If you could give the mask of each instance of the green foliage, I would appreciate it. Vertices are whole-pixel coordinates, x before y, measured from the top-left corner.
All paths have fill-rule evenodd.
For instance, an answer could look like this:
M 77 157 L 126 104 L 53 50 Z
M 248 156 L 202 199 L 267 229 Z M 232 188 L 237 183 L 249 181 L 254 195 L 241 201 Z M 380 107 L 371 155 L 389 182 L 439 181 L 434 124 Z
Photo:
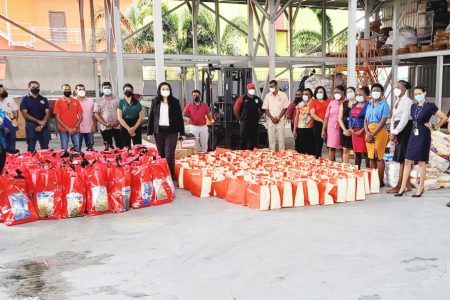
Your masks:
M 244 33 L 248 31 L 248 24 L 246 19 L 241 16 L 233 18 L 230 22 L 234 24 L 238 27 L 244 31 L 244 32 L 239 30 L 233 26 L 229 24 L 226 26 L 222 36 L 221 50 L 223 55 L 237 56 L 242 54 L 240 50 L 240 46 L 243 40 L 247 40 L 248 36 Z
M 293 51 L 295 55 L 307 53 L 309 49 L 311 49 L 319 45 L 321 45 L 322 41 L 322 35 L 319 33 L 315 31 L 311 30 L 302 30 L 297 32 L 296 32 L 293 37 Z

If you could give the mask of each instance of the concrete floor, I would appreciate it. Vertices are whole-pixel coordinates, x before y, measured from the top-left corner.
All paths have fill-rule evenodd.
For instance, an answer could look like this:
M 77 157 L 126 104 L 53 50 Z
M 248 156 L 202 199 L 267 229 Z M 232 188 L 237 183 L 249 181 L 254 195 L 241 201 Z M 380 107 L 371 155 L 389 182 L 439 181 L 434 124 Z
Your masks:
M 368 300 L 391 299 L 450 299 L 450 274 L 446 271 L 450 264 L 450 209 L 445 207 L 446 200 L 450 200 L 449 190 L 426 192 L 424 198 L 418 199 L 409 197 L 397 198 L 383 194 L 369 196 L 366 201 L 324 207 L 320 206 L 260 212 L 230 204 L 220 199 L 200 199 L 192 197 L 187 191 L 178 190 L 176 200 L 171 204 L 118 214 L 56 221 L 42 221 L 9 228 L 0 223 L 0 299 L 295 299 L 355 299 Z

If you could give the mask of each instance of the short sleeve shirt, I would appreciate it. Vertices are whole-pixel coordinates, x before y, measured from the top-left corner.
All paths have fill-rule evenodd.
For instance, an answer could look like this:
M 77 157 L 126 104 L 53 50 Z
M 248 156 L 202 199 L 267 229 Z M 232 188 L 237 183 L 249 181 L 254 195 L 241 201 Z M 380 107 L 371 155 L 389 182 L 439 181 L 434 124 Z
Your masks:
M 35 98 L 30 95 L 27 95 L 22 98 L 20 106 L 20 110 L 27 110 L 28 115 L 29 115 L 39 120 L 43 120 L 45 116 L 45 110 L 49 108 L 49 104 L 47 98 L 43 97 L 44 96 L 39 95 Z
M 94 124 L 93 116 L 94 108 L 94 100 L 86 97 L 84 100 L 78 100 L 82 108 L 83 112 L 83 119 L 80 125 L 80 132 L 83 133 L 91 133 L 91 130 Z
M 11 98 L 7 98 L 0 101 L 0 109 L 1 109 L 7 113 L 8 113 L 19 110 L 18 109 L 18 106 L 15 101 L 15 100 Z
M 263 104 L 262 108 L 269 111 L 272 116 L 277 117 L 281 114 L 282 110 L 288 108 L 290 104 L 290 102 L 287 96 L 284 92 L 278 91 L 278 92 L 275 96 L 271 93 L 266 94 Z
M 122 111 L 122 118 L 125 119 L 134 120 L 139 118 L 139 115 L 142 110 L 142 106 L 140 102 L 137 100 L 132 100 L 131 104 L 130 104 L 124 99 L 120 99 L 119 103 L 117 108 Z
M 96 113 L 100 113 L 100 114 L 104 120 L 108 123 L 113 123 L 118 121 L 117 116 L 117 109 L 119 101 L 119 98 L 115 96 L 108 100 L 103 96 L 104 97 L 97 98 L 94 105 L 94 112 Z M 102 124 L 100 124 L 100 128 L 101 130 L 105 130 L 108 128 Z M 115 128 L 119 128 L 119 124 L 118 126 Z
M 59 116 L 62 122 L 71 128 L 75 127 L 78 121 L 79 115 L 83 115 L 83 111 L 80 102 L 75 99 L 73 99 L 69 102 L 64 99 L 65 98 L 61 98 L 56 101 L 54 109 L 54 114 Z M 67 132 L 66 128 L 60 124 L 58 124 L 58 128 L 60 131 Z M 80 131 L 79 127 L 75 130 Z
M 190 119 L 190 124 L 196 126 L 202 126 L 206 125 L 206 117 L 210 110 L 207 104 L 205 103 L 201 103 L 200 105 L 196 105 L 193 103 L 188 103 L 185 108 L 183 113 L 184 115 L 188 115 Z
M 377 104 L 375 106 L 373 100 L 370 102 L 367 108 L 366 113 L 366 120 L 367 124 L 376 123 L 380 123 L 382 118 L 388 118 L 390 113 L 390 108 L 386 100 L 383 99 Z
M 296 108 L 298 115 L 298 121 L 297 128 L 312 128 L 313 126 L 313 120 L 310 115 L 310 111 L 309 104 L 302 101 L 296 107 Z
M 311 100 L 310 103 L 310 110 L 315 109 L 315 113 L 319 118 L 324 119 L 328 107 L 331 101 L 332 100 L 328 99 L 324 101 L 316 100 Z

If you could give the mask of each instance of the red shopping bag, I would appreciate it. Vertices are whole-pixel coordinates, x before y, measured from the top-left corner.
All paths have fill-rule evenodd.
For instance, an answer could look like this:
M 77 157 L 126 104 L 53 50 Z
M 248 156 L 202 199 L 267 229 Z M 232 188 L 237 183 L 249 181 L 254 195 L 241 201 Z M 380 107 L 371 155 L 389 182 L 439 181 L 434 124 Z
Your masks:
M 41 220 L 53 219 L 54 220 L 64 218 L 66 209 L 62 197 L 62 188 L 59 173 L 56 169 L 52 168 L 53 169 L 42 169 L 38 172 L 37 176 L 33 203 L 38 213 L 38 218 Z
M 153 180 L 152 167 L 148 164 L 144 164 L 146 165 L 133 166 L 131 172 L 131 204 L 132 208 L 137 209 L 151 206 L 154 196 Z
M 223 179 L 214 181 L 212 183 L 211 195 L 222 199 L 225 199 L 228 187 L 229 178 L 224 178 Z
M 24 178 L 10 178 L 9 175 L 4 175 L 0 177 L 0 213 L 2 217 L 2 221 L 8 226 L 17 225 L 36 221 L 38 217 L 36 210 L 28 196 L 26 189 L 26 184 Z
M 70 169 L 64 169 L 61 174 L 61 180 L 63 184 L 63 202 L 65 202 L 65 210 L 63 213 L 63 217 L 65 218 L 82 217 L 86 215 L 86 207 L 87 203 L 85 182 L 84 173 L 82 169 L 77 172 Z
M 158 159 L 153 161 L 151 165 L 153 172 L 153 181 L 154 193 L 155 195 L 152 202 L 153 205 L 160 205 L 172 202 L 175 196 L 175 189 L 168 165 L 166 159 Z
M 112 166 L 109 168 L 108 181 L 108 186 L 109 204 L 113 213 L 119 213 L 130 210 L 131 184 L 131 170 L 129 165 L 122 166 L 118 165 L 119 166 Z
M 87 198 L 87 208 L 88 216 L 92 216 L 99 215 L 112 212 L 108 199 L 108 192 L 107 188 L 108 184 L 108 166 L 102 163 L 98 163 L 91 167 L 87 167 L 85 170 L 85 182 Z
M 251 183 L 247 185 L 245 199 L 245 205 L 251 208 L 259 210 L 269 210 L 270 206 L 270 190 L 268 185 L 255 184 Z
M 237 204 L 240 205 L 245 205 L 245 195 L 247 184 L 243 179 L 236 178 L 234 179 L 229 179 L 226 196 L 225 195 L 225 200 L 231 203 Z

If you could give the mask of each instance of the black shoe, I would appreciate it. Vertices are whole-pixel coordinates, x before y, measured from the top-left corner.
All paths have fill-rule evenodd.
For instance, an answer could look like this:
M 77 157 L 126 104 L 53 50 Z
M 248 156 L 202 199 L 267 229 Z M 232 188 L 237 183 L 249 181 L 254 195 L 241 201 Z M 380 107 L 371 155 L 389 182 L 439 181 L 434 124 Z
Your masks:
M 393 197 L 400 197 L 404 195 L 406 196 L 406 189 L 403 190 L 403 191 L 393 195 L 395 196 Z
M 415 194 L 411 197 L 417 198 L 422 197 L 424 190 L 421 190 L 423 191 L 419 194 Z

